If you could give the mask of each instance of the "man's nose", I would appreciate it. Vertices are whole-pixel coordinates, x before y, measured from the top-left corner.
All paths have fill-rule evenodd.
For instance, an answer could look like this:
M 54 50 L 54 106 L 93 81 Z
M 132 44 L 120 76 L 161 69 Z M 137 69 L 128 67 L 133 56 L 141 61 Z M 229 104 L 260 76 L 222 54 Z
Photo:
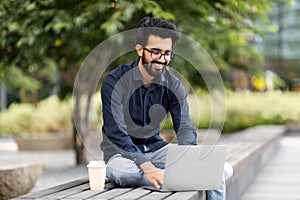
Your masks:
M 160 58 L 157 60 L 157 61 L 165 63 L 166 61 L 167 63 L 167 59 L 165 58 L 165 54 L 161 54 Z

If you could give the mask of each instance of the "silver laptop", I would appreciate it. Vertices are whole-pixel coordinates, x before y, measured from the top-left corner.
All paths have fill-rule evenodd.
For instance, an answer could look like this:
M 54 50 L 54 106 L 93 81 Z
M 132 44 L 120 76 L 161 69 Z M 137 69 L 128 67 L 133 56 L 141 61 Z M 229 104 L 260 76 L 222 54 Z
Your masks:
M 220 189 L 223 175 L 224 168 L 224 164 L 226 157 L 227 150 L 227 146 L 221 145 L 214 145 L 216 146 L 208 145 L 182 145 L 170 144 L 168 146 L 165 169 L 164 178 L 164 183 L 162 187 L 157 191 L 183 191 L 206 190 Z M 158 190 L 154 187 L 149 187 L 145 187 L 143 188 L 154 190 Z

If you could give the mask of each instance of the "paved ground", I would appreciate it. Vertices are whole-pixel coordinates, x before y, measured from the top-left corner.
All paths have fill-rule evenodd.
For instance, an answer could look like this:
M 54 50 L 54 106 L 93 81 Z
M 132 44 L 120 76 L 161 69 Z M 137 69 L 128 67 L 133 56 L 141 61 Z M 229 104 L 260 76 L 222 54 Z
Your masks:
M 44 163 L 45 163 L 45 168 L 43 173 L 37 181 L 34 188 L 29 192 L 33 192 L 37 191 L 58 185 L 82 178 L 87 176 L 88 174 L 86 166 L 75 166 L 75 153 L 71 150 L 64 150 L 66 151 L 39 152 L 39 157 L 47 159 Z
M 15 160 L 30 161 L 36 161 L 40 162 L 44 164 L 44 169 L 43 173 L 39 178 L 36 183 L 34 188 L 29 192 L 34 192 L 65 183 L 82 178 L 88 176 L 88 174 L 86 166 L 76 166 L 75 156 L 75 152 L 72 150 L 41 151 L 17 151 L 18 148 L 14 140 L 10 137 L 0 137 L 0 166 L 7 161 L 12 161 L 13 164 Z M 89 151 L 87 152 L 88 156 L 88 160 L 93 160 L 102 159 L 102 153 L 99 147 L 99 135 L 91 134 L 90 138 L 89 143 L 87 143 Z
M 36 183 L 35 187 L 30 191 L 32 192 L 37 191 L 51 187 L 87 176 L 87 170 L 86 166 L 75 166 L 75 154 L 73 150 L 61 150 L 57 151 L 0 151 L 0 160 L 4 161 L 7 160 L 35 160 L 44 163 L 44 169 L 43 173 L 39 178 Z
M 284 199 L 291 200 L 300 200 L 300 139 L 300 132 L 298 133 L 290 134 L 283 137 L 280 143 L 280 148 L 278 151 L 266 166 L 262 170 L 257 176 L 252 184 L 248 189 L 241 200 L 280 200 Z

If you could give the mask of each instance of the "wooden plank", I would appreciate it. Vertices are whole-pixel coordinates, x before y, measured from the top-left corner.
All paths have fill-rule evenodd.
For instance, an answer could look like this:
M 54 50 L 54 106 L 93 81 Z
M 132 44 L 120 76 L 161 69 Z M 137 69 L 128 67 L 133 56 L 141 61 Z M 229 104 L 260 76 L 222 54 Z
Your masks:
M 130 200 L 139 199 L 144 196 L 152 192 L 149 190 L 148 190 L 141 188 L 137 188 L 135 189 L 113 199 L 116 200 Z
M 62 199 L 77 199 L 75 200 L 82 199 L 87 199 L 110 190 L 116 186 L 111 182 L 109 182 L 105 184 L 105 189 L 103 190 L 91 190 L 89 189 L 73 195 L 68 196 Z
M 227 157 L 227 161 L 231 163 L 231 164 L 235 162 L 239 162 L 245 159 L 246 158 L 250 158 L 249 156 L 258 151 L 261 151 L 262 145 L 262 143 L 252 142 L 248 142 L 237 145 L 235 145 L 234 149 L 233 151 L 230 147 L 231 150 L 228 151 Z
M 50 200 L 57 199 L 61 199 L 74 194 L 80 193 L 84 191 L 89 189 L 89 185 L 90 184 L 86 183 L 85 184 L 73 187 L 62 191 L 45 196 L 41 197 L 44 199 L 48 199 Z
M 95 199 L 99 200 L 102 199 L 100 200 L 107 199 L 112 199 L 116 197 L 124 194 L 134 189 L 135 188 L 114 188 L 116 189 L 109 190 L 102 193 L 91 198 L 89 199 Z
M 166 200 L 205 200 L 205 191 L 190 191 L 188 192 L 178 192 L 173 194 L 165 199 Z
M 171 193 L 173 192 L 154 192 L 156 191 L 149 193 L 148 195 L 144 196 L 141 198 L 139 199 L 142 200 L 159 200 L 164 199 L 173 194 Z
M 78 200 L 89 199 L 95 196 L 108 191 L 110 189 L 105 189 L 103 190 L 86 190 L 76 194 L 63 198 L 61 199 L 66 200 Z
M 28 194 L 18 197 L 18 199 L 35 199 L 40 198 L 47 195 L 59 192 L 73 187 L 76 186 L 83 184 L 88 183 L 88 177 L 85 178 L 77 180 L 67 183 L 53 187 L 47 189 L 32 193 Z

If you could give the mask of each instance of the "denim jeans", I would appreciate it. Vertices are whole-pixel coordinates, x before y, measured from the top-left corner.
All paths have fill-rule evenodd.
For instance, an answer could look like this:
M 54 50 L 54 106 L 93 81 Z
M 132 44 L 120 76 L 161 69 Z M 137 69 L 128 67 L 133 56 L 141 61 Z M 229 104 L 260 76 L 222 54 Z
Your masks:
M 148 180 L 141 169 L 131 160 L 123 157 L 119 154 L 118 154 L 109 159 L 107 163 L 107 177 L 112 181 L 122 187 L 130 187 L 149 186 L 153 185 Z M 164 169 L 165 163 L 166 154 L 167 146 L 166 146 L 154 152 L 144 153 L 149 159 L 157 168 Z M 223 177 L 221 189 L 216 190 L 212 190 L 206 191 L 206 200 L 226 200 L 226 185 Z

